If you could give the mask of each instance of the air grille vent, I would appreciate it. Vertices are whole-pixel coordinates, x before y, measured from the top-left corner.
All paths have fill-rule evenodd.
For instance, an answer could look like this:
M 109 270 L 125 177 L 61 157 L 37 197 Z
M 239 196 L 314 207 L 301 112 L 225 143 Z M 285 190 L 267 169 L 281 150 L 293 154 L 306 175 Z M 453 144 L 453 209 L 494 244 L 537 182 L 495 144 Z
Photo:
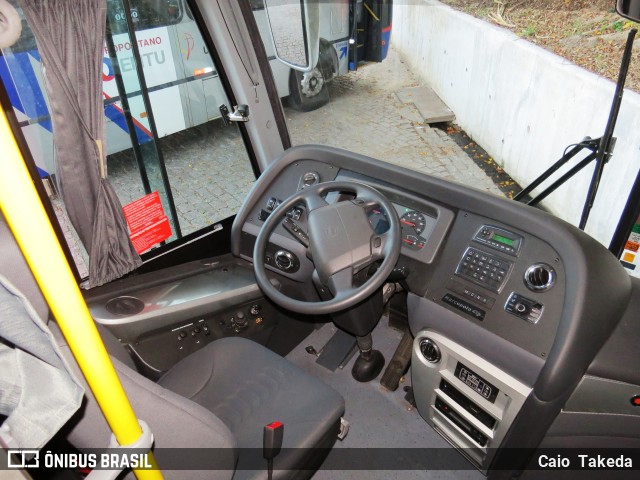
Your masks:
M 555 270 L 549 265 L 542 263 L 532 265 L 528 268 L 525 274 L 524 279 L 526 285 L 530 290 L 539 292 L 548 290 L 554 285 L 556 278 Z
M 113 315 L 124 316 L 129 316 L 137 314 L 143 311 L 145 305 L 142 301 L 135 297 L 127 296 L 121 296 L 108 301 L 105 306 L 108 312 L 112 313 Z
M 420 349 L 425 359 L 430 363 L 438 363 L 441 358 L 441 353 L 439 348 L 437 344 L 430 338 L 425 338 L 420 343 Z

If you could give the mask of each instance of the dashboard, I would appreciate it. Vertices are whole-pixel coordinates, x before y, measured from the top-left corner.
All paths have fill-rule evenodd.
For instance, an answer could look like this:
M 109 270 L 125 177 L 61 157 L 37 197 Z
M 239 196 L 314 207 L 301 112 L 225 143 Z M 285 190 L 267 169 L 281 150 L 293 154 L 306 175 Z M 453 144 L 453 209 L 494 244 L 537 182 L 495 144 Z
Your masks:
M 402 247 L 398 266 L 404 268 L 412 292 L 465 319 L 471 320 L 529 353 L 526 371 L 516 373 L 523 380 L 531 381 L 551 349 L 563 307 L 565 271 L 558 253 L 546 242 L 528 232 L 500 222 L 496 219 L 453 208 L 428 197 L 422 197 L 365 174 L 310 160 L 290 165 L 257 200 L 242 229 L 239 254 L 247 260 L 252 259 L 255 236 L 265 220 L 283 199 L 306 187 L 320 182 L 349 180 L 364 183 L 377 189 L 391 200 L 400 219 Z M 291 209 L 272 235 L 265 260 L 268 269 L 300 283 L 307 283 L 314 265 L 306 256 L 304 247 L 295 239 L 297 230 L 308 235 L 307 216 L 304 205 Z M 370 223 L 377 233 L 383 233 L 390 227 L 385 212 L 375 207 L 368 211 Z M 352 195 L 329 193 L 326 199 L 329 203 L 353 199 Z M 296 225 L 294 232 L 288 224 Z
M 320 182 L 351 180 L 374 187 L 391 201 L 401 221 L 402 250 L 396 267 L 406 274 L 409 325 L 414 338 L 411 372 L 415 398 L 421 417 L 485 472 L 504 461 L 496 447 L 538 446 L 545 439 L 557 419 L 564 415 L 563 405 L 580 393 L 588 367 L 624 317 L 633 287 L 627 273 L 606 249 L 582 232 L 545 212 L 461 185 L 433 178 L 353 153 L 325 146 L 304 146 L 291 149 L 262 174 L 235 220 L 232 233 L 233 254 L 252 261 L 254 243 L 263 223 L 280 202 L 300 190 Z M 310 281 L 314 267 L 297 235 L 310 235 L 304 205 L 292 208 L 271 235 L 264 259 L 266 268 L 300 299 L 317 299 Z M 370 224 L 380 234 L 390 227 L 384 212 L 374 207 L 368 211 Z M 578 416 L 575 423 L 557 434 L 580 430 L 584 418 Z M 325 198 L 329 202 L 354 199 L 333 192 Z M 639 380 L 620 370 L 617 380 L 623 379 L 637 385 Z M 614 414 L 629 413 L 628 403 Z

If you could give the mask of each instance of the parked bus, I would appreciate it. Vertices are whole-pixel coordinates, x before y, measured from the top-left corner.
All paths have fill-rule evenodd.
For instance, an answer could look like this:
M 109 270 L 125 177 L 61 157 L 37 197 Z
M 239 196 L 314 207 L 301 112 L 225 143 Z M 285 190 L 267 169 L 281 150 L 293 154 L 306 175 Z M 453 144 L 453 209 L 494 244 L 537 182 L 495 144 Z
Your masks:
M 129 0 L 130 12 L 138 52 L 134 52 L 123 2 L 119 0 L 107 0 L 108 20 L 103 63 L 103 92 L 105 112 L 107 119 L 107 155 L 131 148 L 130 127 L 134 129 L 139 145 L 153 139 L 149 117 L 136 71 L 135 53 L 139 54 L 156 130 L 159 139 L 221 117 L 220 106 L 226 102 L 222 84 L 194 18 L 184 0 Z M 334 2 L 320 2 L 320 51 L 318 65 L 308 73 L 298 72 L 277 61 L 274 52 L 274 43 L 268 31 L 268 20 L 263 0 L 251 0 L 251 5 L 270 62 L 279 96 L 288 97 L 292 106 L 303 111 L 315 110 L 329 101 L 327 82 L 356 68 L 363 61 L 383 61 L 387 54 L 391 30 L 391 2 L 377 6 L 375 12 L 360 0 L 341 0 Z M 42 69 L 34 38 L 26 21 L 22 23 L 25 30 L 20 42 L 0 55 L 0 77 L 7 88 L 13 105 L 30 145 L 40 151 L 37 157 L 46 160 L 39 167 L 43 176 L 54 171 L 50 121 L 46 96 L 43 92 Z M 126 93 L 128 105 L 122 106 L 122 87 Z M 130 122 L 126 117 L 125 109 L 131 112 Z M 116 59 L 119 69 L 113 68 Z

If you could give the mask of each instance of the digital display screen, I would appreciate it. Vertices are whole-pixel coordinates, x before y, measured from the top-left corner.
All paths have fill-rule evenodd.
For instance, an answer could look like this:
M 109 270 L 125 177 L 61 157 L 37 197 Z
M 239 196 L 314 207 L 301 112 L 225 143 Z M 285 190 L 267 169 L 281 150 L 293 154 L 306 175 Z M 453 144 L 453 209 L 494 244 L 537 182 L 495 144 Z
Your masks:
M 502 243 L 509 246 L 513 246 L 515 242 L 514 240 L 494 233 L 490 240 L 493 240 Z
M 455 376 L 473 390 L 490 402 L 494 403 L 497 397 L 499 390 L 494 386 L 475 373 L 464 365 L 458 362 L 455 371 Z

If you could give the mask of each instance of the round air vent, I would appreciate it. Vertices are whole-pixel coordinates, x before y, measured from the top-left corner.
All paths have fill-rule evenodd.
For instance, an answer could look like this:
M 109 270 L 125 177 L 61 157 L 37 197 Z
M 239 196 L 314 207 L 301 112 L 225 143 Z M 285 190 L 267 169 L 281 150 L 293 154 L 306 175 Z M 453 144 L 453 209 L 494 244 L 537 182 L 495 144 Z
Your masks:
M 424 358 L 430 363 L 438 363 L 441 358 L 441 353 L 439 348 L 437 344 L 430 338 L 424 338 L 420 343 L 420 350 Z
M 144 303 L 137 298 L 128 296 L 122 296 L 110 300 L 106 303 L 105 307 L 107 311 L 115 315 L 126 316 L 134 315 L 141 312 L 144 308 Z
M 525 283 L 528 288 L 533 291 L 545 291 L 549 289 L 554 285 L 556 278 L 556 271 L 550 266 L 543 263 L 538 263 L 529 267 L 525 273 L 524 278 Z

